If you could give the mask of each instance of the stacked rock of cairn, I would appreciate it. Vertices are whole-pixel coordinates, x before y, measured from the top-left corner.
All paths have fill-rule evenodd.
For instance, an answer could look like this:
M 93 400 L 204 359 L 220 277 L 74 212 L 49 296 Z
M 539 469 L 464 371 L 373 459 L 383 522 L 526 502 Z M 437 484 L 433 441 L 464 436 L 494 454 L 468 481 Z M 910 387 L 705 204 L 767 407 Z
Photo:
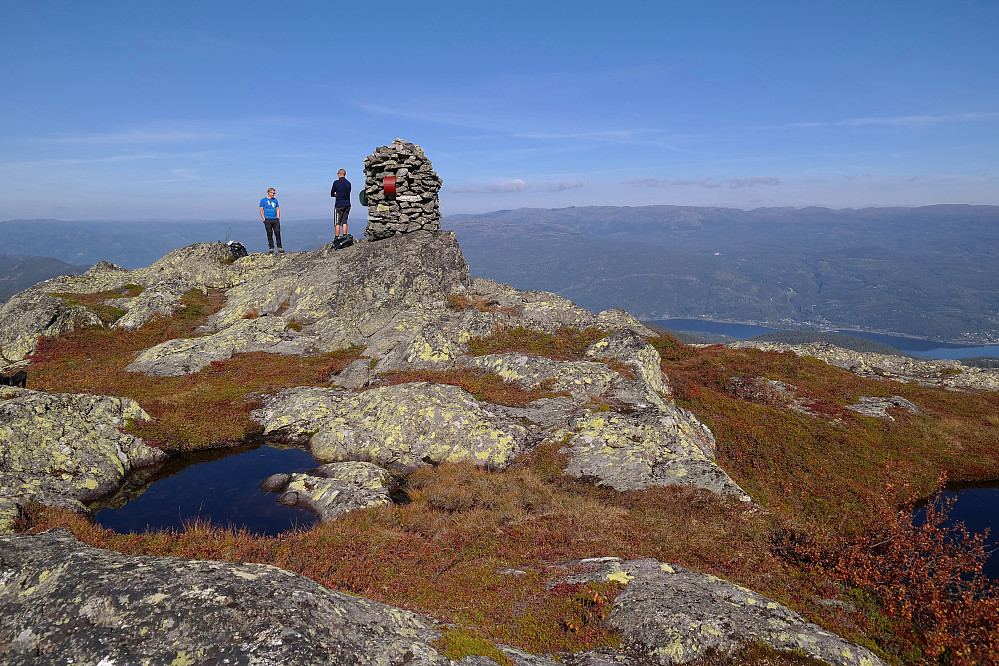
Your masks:
M 390 146 L 381 146 L 364 160 L 365 183 L 368 211 L 368 222 L 365 232 L 366 238 L 371 241 L 387 238 L 398 234 L 421 230 L 440 230 L 439 192 L 442 182 L 421 147 L 397 138 Z

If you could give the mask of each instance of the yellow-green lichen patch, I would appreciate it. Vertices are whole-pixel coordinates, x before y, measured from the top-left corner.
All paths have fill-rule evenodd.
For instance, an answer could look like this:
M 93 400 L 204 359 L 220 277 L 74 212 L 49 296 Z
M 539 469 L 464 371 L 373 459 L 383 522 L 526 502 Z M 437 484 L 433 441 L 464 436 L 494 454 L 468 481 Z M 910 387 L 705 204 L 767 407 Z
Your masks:
M 298 393 L 290 393 L 269 405 L 265 428 L 272 429 L 275 425 L 294 422 L 296 430 L 314 432 L 311 441 L 311 453 L 319 460 L 330 462 L 362 458 L 384 465 L 420 466 L 429 461 L 439 462 L 463 460 L 504 467 L 520 449 L 520 440 L 527 434 L 523 426 L 507 423 L 497 423 L 471 395 L 456 386 L 419 382 L 377 388 L 359 393 L 339 394 L 328 403 L 333 415 L 310 419 L 301 414 L 295 399 Z

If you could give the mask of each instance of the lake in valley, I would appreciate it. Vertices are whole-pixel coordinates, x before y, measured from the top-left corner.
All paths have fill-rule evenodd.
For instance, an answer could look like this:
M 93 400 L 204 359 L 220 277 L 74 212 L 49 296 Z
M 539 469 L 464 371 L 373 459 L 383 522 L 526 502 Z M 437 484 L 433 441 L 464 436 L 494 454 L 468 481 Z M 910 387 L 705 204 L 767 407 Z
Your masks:
M 827 332 L 849 335 L 888 345 L 906 354 L 941 359 L 955 359 L 984 356 L 999 357 L 999 345 L 970 346 L 939 342 L 915 338 L 857 331 L 835 330 Z M 696 333 L 707 333 L 730 336 L 739 339 L 750 338 L 779 330 L 756 325 L 720 322 L 696 319 L 668 319 L 666 320 L 652 320 L 652 323 L 680 332 Z

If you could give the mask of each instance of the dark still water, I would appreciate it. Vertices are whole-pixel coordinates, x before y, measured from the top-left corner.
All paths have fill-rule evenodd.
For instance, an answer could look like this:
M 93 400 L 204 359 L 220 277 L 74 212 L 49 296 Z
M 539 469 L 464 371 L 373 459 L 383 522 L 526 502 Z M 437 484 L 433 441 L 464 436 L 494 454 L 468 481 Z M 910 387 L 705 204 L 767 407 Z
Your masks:
M 256 534 L 272 536 L 298 527 L 309 528 L 318 520 L 311 512 L 277 503 L 279 495 L 258 490 L 260 482 L 274 473 L 304 472 L 318 464 L 307 452 L 292 448 L 282 449 L 261 445 L 256 447 L 182 455 L 170 460 L 146 479 L 136 479 L 135 486 L 123 488 L 115 497 L 103 500 L 98 504 L 103 507 L 96 513 L 95 522 L 120 533 L 167 529 L 183 530 L 186 522 L 201 518 L 221 527 L 244 528 Z
M 948 522 L 952 523 L 963 522 L 970 532 L 979 534 L 988 529 L 990 534 L 986 540 L 986 552 L 992 552 L 984 567 L 984 574 L 994 580 L 999 581 L 999 539 L 999 482 L 975 482 L 974 484 L 966 483 L 949 483 L 941 495 L 956 498 Z

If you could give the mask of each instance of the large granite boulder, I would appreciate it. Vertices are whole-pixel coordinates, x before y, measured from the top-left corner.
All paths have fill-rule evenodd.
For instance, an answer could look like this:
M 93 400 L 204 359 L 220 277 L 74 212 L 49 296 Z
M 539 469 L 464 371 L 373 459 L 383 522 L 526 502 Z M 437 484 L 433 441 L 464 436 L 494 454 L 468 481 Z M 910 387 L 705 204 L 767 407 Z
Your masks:
M 357 392 L 337 388 L 299 387 L 264 397 L 264 407 L 253 412 L 253 418 L 264 427 L 264 433 L 307 438 L 311 455 L 321 462 L 369 461 L 392 470 L 405 472 L 430 464 L 465 461 L 496 468 L 505 468 L 525 446 L 527 429 L 503 417 L 457 386 L 419 382 L 376 388 Z
M 651 410 L 629 414 L 606 412 L 587 413 L 573 418 L 564 429 L 555 431 L 550 439 L 564 444 L 560 450 L 571 457 L 564 473 L 621 490 L 636 490 L 654 486 L 690 485 L 722 494 L 733 495 L 746 503 L 752 500 L 712 459 L 714 444 L 710 431 L 687 412 L 675 407 L 671 410 Z
M 81 544 L 64 530 L 51 530 L 39 535 L 14 535 L 0 538 L 0 664 L 200 664 L 297 665 L 344 664 L 394 666 L 403 664 L 444 666 L 452 664 L 429 645 L 440 636 L 430 618 L 347 594 L 332 591 L 312 581 L 279 568 L 256 564 L 234 564 L 163 557 L 131 557 Z
M 132 470 L 164 460 L 167 456 L 162 451 L 148 446 L 140 439 L 121 430 L 128 420 L 145 420 L 150 417 L 135 401 L 127 398 L 74 394 L 50 394 L 4 386 L 0 390 L 0 531 L 8 529 L 22 507 L 31 501 L 53 506 L 66 506 L 81 512 L 84 504 L 117 490 Z
M 367 354 L 378 359 L 399 345 L 408 345 L 426 324 L 439 321 L 442 316 L 458 318 L 457 314 L 445 307 L 448 294 L 465 291 L 470 283 L 467 266 L 452 232 L 419 232 L 377 243 L 359 243 L 335 253 L 330 244 L 316 251 L 289 255 L 281 260 L 280 270 L 261 270 L 228 290 L 226 303 L 202 328 L 206 336 L 166 342 L 144 351 L 128 369 L 158 375 L 181 375 L 241 352 L 256 350 L 306 356 L 356 346 L 366 346 Z

